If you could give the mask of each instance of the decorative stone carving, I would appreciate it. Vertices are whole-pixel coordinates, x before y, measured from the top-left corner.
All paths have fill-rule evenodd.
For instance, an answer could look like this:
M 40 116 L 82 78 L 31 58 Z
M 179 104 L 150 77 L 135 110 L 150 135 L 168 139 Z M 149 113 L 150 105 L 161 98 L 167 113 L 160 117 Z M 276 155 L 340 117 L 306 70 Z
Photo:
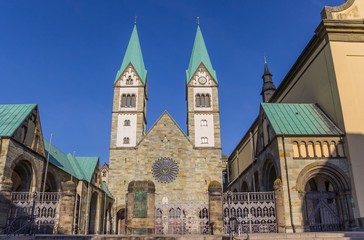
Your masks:
M 152 167 L 152 173 L 154 177 L 158 182 L 165 183 L 169 183 L 173 181 L 174 181 L 178 174 L 179 170 L 179 168 L 177 164 L 173 159 L 169 158 L 161 158 L 154 163 Z

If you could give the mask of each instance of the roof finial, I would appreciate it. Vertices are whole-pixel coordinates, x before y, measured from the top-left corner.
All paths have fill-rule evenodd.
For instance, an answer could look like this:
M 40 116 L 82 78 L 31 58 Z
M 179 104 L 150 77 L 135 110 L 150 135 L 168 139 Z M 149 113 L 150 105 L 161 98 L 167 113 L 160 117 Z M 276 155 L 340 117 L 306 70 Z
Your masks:
M 197 25 L 200 25 L 199 21 L 200 17 L 201 16 L 194 17 L 197 19 Z
M 136 16 L 134 16 L 135 20 L 134 24 L 136 25 L 136 21 L 138 17 L 139 16 L 134 15 Z

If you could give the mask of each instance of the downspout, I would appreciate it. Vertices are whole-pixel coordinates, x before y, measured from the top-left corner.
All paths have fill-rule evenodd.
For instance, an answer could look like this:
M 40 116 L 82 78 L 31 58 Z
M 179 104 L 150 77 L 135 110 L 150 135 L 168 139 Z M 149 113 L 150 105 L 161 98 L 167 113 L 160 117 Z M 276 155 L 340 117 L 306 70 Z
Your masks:
M 227 167 L 227 176 L 228 186 L 230 182 L 230 172 L 229 174 L 230 170 L 230 169 L 229 165 L 230 167 L 229 161 L 229 159 L 226 163 Z
M 2 141 L 3 139 L 1 136 L 0 139 L 0 159 L 1 157 L 2 145 Z
M 106 214 L 105 216 L 106 210 L 105 212 L 106 208 L 106 192 L 103 194 L 105 194 L 104 197 L 104 201 L 103 216 L 103 230 L 102 234 L 106 234 L 105 228 L 106 228 L 105 224 L 106 220 L 105 222 Z
M 251 144 L 252 158 L 252 175 L 253 189 L 255 193 L 256 191 L 255 180 L 254 171 L 254 167 L 255 153 L 254 140 L 252 132 L 250 130 L 250 140 Z
M 240 174 L 239 163 L 240 165 L 239 160 L 239 149 L 237 149 L 237 168 L 238 172 L 237 176 L 241 175 Z M 238 192 L 241 190 L 240 181 L 239 179 L 238 182 L 238 190 L 239 188 Z
M 90 186 L 90 182 L 88 182 L 87 198 L 86 199 L 86 213 L 85 217 L 86 216 L 84 229 L 84 233 L 85 235 L 88 234 L 88 230 L 89 230 L 87 227 L 88 223 L 89 211 L 88 207 L 89 209 L 89 194 Z
M 290 211 L 290 216 L 291 226 L 294 233 L 296 232 L 295 229 L 295 227 L 293 221 L 292 207 L 291 198 L 289 182 L 288 170 L 286 156 L 285 146 L 284 135 L 282 135 L 282 141 L 284 154 L 285 168 L 286 173 L 286 177 L 288 192 L 289 207 Z

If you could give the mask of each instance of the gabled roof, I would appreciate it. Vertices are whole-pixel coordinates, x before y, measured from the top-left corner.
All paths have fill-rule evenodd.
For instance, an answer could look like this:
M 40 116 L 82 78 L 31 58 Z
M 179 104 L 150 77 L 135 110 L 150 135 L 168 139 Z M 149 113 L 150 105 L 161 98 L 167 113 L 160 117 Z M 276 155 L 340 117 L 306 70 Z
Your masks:
M 120 76 L 124 71 L 129 64 L 131 63 L 134 68 L 145 85 L 145 83 L 147 74 L 147 70 L 145 68 L 141 49 L 137 31 L 136 25 L 135 25 L 125 53 L 122 64 L 118 72 L 117 73 L 114 83 L 117 81 Z
M 72 175 L 76 178 L 80 180 L 84 180 L 90 182 L 96 167 L 100 157 L 76 157 L 73 163 L 73 155 L 69 153 L 67 155 L 58 149 L 53 145 L 51 145 L 49 162 L 55 166 L 68 173 Z M 46 155 L 48 157 L 49 143 L 47 140 L 44 140 L 44 144 Z M 73 164 L 73 169 L 71 168 Z
M 157 120 L 149 130 L 141 139 L 137 145 L 137 146 L 141 144 L 146 137 L 152 132 L 153 132 L 154 127 L 157 126 L 157 125 L 161 119 L 165 116 L 169 117 L 172 121 L 172 122 L 177 128 L 186 139 L 186 140 L 192 144 L 191 140 L 189 138 L 179 126 L 177 123 L 168 112 L 166 109 L 163 113 Z
M 261 103 L 261 106 L 264 111 L 276 134 L 277 135 L 298 135 L 321 136 L 339 136 L 344 135 L 342 131 L 323 113 L 319 107 L 314 104 L 307 104 L 285 103 Z
M 9 104 L 5 105 L 0 105 L 0 136 L 5 137 L 11 137 L 14 133 L 16 131 L 26 118 L 37 105 L 38 104 Z
M 186 71 L 186 75 L 187 85 L 200 65 L 202 62 L 206 68 L 217 83 L 217 80 L 216 73 L 212 66 L 207 50 L 201 31 L 199 26 L 198 25 L 196 35 L 192 52 L 188 69 Z

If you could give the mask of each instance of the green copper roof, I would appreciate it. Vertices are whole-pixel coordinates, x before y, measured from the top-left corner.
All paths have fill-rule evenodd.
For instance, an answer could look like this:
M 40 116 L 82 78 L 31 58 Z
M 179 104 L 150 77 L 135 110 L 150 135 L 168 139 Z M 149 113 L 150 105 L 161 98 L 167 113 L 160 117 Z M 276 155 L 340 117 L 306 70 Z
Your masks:
M 119 71 L 117 73 L 114 83 L 117 81 L 120 76 L 124 71 L 129 64 L 130 63 L 132 64 L 142 81 L 145 83 L 147 74 L 147 70 L 145 68 L 141 49 L 137 31 L 136 25 L 135 25 L 125 54 L 124 57 L 122 64 Z
M 196 71 L 202 62 L 207 69 L 216 82 L 217 82 L 216 72 L 215 71 L 212 66 L 207 50 L 201 31 L 199 26 L 198 26 L 195 39 L 193 48 L 189 65 L 188 69 L 186 71 L 186 75 L 187 83 L 190 81 L 193 75 Z
M 283 103 L 260 103 L 266 115 L 274 130 L 277 135 L 315 135 L 334 136 L 338 136 L 343 135 L 343 132 L 321 111 L 319 107 L 314 104 L 305 104 Z
M 73 155 L 69 153 L 67 155 L 58 149 L 53 145 L 51 145 L 49 162 L 55 166 L 72 175 L 80 180 L 85 180 L 90 182 L 96 167 L 100 157 L 75 157 L 75 161 L 73 161 Z M 44 139 L 44 145 L 46 153 L 46 156 L 48 156 L 49 142 Z M 73 170 L 72 169 L 72 162 L 73 162 Z
M 26 118 L 37 105 L 35 104 L 11 104 L 7 105 L 0 105 L 0 136 L 7 137 L 11 137 L 13 134 L 19 127 Z
M 102 184 L 103 190 L 106 194 L 107 196 L 113 199 L 113 197 L 109 191 L 108 188 L 108 184 L 107 183 L 103 181 Z

